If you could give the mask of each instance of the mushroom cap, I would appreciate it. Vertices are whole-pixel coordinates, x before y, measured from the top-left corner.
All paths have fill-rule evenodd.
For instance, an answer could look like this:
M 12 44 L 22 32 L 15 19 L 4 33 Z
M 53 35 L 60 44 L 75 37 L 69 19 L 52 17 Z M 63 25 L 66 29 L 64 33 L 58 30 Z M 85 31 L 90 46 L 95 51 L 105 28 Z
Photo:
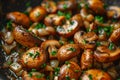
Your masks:
M 26 47 L 32 47 L 36 46 L 36 44 L 40 45 L 42 41 L 36 37 L 34 35 L 23 28 L 21 27 L 23 26 L 16 26 L 13 31 L 13 35 L 16 41 L 22 45 Z
M 86 71 L 85 72 L 82 76 L 81 79 L 84 80 L 112 80 L 111 76 L 107 73 L 101 70 L 95 69 L 91 69 Z
M 14 12 L 11 12 L 7 14 L 6 18 L 16 23 L 17 24 L 22 25 L 26 28 L 28 28 L 30 24 L 30 20 L 29 20 L 28 16 L 20 12 L 16 12 L 18 11 Z
M 63 62 L 72 58 L 76 56 L 80 53 L 80 48 L 78 44 L 65 44 L 67 45 L 63 45 L 58 51 L 57 56 L 58 60 Z
M 97 46 L 97 50 L 94 52 L 94 56 L 97 61 L 102 62 L 110 62 L 114 61 L 118 59 L 120 59 L 120 48 L 118 48 L 114 50 L 109 50 L 108 47 L 104 46 L 99 46 L 98 48 Z
M 70 61 L 72 62 L 67 63 L 69 64 L 64 64 L 60 69 L 60 70 L 59 74 L 60 72 L 58 79 L 59 80 L 66 80 L 66 76 L 67 76 L 71 79 L 79 80 L 78 79 L 81 73 L 81 70 L 78 64 L 74 62 Z
M 27 69 L 33 69 L 31 68 L 38 69 L 39 69 L 42 64 L 45 63 L 46 59 L 46 57 L 45 53 L 41 48 L 37 47 L 32 47 L 34 48 L 31 48 L 22 55 L 21 60 L 22 65 Z

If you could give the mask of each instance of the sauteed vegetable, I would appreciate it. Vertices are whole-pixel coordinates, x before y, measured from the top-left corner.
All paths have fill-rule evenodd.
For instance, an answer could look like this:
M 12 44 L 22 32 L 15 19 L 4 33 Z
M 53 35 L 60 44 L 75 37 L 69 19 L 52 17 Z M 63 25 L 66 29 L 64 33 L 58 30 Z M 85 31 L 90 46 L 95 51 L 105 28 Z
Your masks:
M 116 6 L 108 6 L 101 0 L 65 0 L 61 0 L 56 2 L 51 0 L 43 0 L 41 4 L 34 7 L 28 7 L 25 13 L 17 11 L 10 12 L 5 16 L 8 21 L 5 26 L 1 32 L 1 38 L 2 36 L 1 44 L 2 42 L 2 47 L 6 55 L 6 61 L 3 66 L 3 68 L 8 68 L 12 74 L 7 77 L 13 80 L 19 79 L 26 80 L 120 80 L 120 42 L 120 7 Z

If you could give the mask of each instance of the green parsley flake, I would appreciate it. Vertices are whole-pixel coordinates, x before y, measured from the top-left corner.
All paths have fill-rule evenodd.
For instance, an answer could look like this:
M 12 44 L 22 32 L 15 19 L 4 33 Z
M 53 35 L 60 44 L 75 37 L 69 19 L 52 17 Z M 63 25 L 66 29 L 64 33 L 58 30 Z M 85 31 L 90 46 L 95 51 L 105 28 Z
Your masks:
M 31 57 L 35 54 L 32 53 L 30 52 L 27 54 Z
M 7 28 L 8 30 L 12 30 L 13 29 L 12 25 L 12 21 L 8 21 L 10 22 L 7 22 Z
M 69 40 L 70 45 L 71 44 L 74 44 L 74 41 L 73 40 Z
M 93 80 L 92 77 L 92 75 L 87 76 L 89 77 L 89 80 Z
M 48 65 L 45 63 L 41 65 L 41 68 L 44 68 Z
M 67 4 L 64 4 L 63 7 L 65 9 L 67 9 Z
M 60 69 L 59 67 L 58 67 L 54 69 L 55 73 L 53 74 L 56 76 L 58 76 Z
M 32 72 L 31 72 L 28 74 L 30 78 L 31 76 L 32 78 Z
M 70 77 L 67 75 L 65 76 L 66 80 L 70 80 Z
M 52 51 L 51 53 L 54 57 L 57 53 L 57 51 Z
M 98 22 L 103 23 L 104 22 L 104 18 L 101 16 L 95 16 L 95 20 L 100 21 Z
M 35 55 L 33 56 L 33 60 L 34 59 L 40 55 L 40 53 L 36 51 Z
M 33 69 L 30 71 L 35 72 L 36 72 L 36 69 Z
M 71 14 L 70 12 L 63 12 L 59 11 L 57 12 L 58 16 L 65 16 L 66 19 L 70 19 L 72 15 Z
M 67 49 L 73 52 L 77 51 L 75 50 L 77 49 L 70 47 L 72 48 Z
M 67 65 L 71 63 L 69 61 L 65 61 L 66 66 Z
M 42 74 L 36 75 L 36 78 L 43 78 L 45 75 L 41 73 Z
M 47 28 L 46 27 L 44 24 L 40 23 L 39 23 L 35 26 L 35 29 Z
M 115 45 L 111 42 L 108 47 L 110 50 L 113 50 Z
M 79 70 L 74 70 L 74 72 L 78 73 L 79 72 L 81 71 Z

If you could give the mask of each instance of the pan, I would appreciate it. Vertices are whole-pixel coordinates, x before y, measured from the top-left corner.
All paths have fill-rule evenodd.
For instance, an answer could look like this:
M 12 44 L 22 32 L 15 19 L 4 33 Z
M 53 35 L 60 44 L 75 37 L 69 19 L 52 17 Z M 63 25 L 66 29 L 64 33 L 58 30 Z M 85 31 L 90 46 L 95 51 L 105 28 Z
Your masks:
M 0 0 L 0 30 L 3 28 L 7 20 L 6 21 L 5 17 L 8 12 L 17 11 L 19 11 L 24 12 L 24 11 L 28 6 L 32 6 L 33 7 L 37 5 L 41 5 L 40 4 L 42 0 Z M 3 64 L 4 63 L 6 59 L 5 56 L 6 56 L 0 47 L 0 80 L 9 80 L 8 77 L 10 74 L 11 76 L 11 72 L 7 69 L 2 68 Z M 118 5 L 119 6 L 120 5 L 120 1 L 118 0 L 104 0 L 106 4 L 111 5 Z M 116 60 L 115 64 L 117 65 L 118 64 Z M 118 70 L 120 71 L 120 67 Z M 58 0 L 54 0 L 56 1 Z

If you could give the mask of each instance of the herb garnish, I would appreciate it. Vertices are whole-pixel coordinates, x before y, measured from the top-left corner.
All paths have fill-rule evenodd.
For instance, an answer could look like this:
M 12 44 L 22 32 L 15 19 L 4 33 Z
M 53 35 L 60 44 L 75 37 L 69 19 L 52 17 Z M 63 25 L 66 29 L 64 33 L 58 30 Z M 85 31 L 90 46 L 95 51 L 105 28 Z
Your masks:
M 51 53 L 54 57 L 57 53 L 57 51 L 52 51 Z
M 35 29 L 46 28 L 46 26 L 42 23 L 38 23 L 35 27 Z
M 76 50 L 76 49 L 72 47 L 67 50 L 69 50 L 73 52 L 77 51 Z

